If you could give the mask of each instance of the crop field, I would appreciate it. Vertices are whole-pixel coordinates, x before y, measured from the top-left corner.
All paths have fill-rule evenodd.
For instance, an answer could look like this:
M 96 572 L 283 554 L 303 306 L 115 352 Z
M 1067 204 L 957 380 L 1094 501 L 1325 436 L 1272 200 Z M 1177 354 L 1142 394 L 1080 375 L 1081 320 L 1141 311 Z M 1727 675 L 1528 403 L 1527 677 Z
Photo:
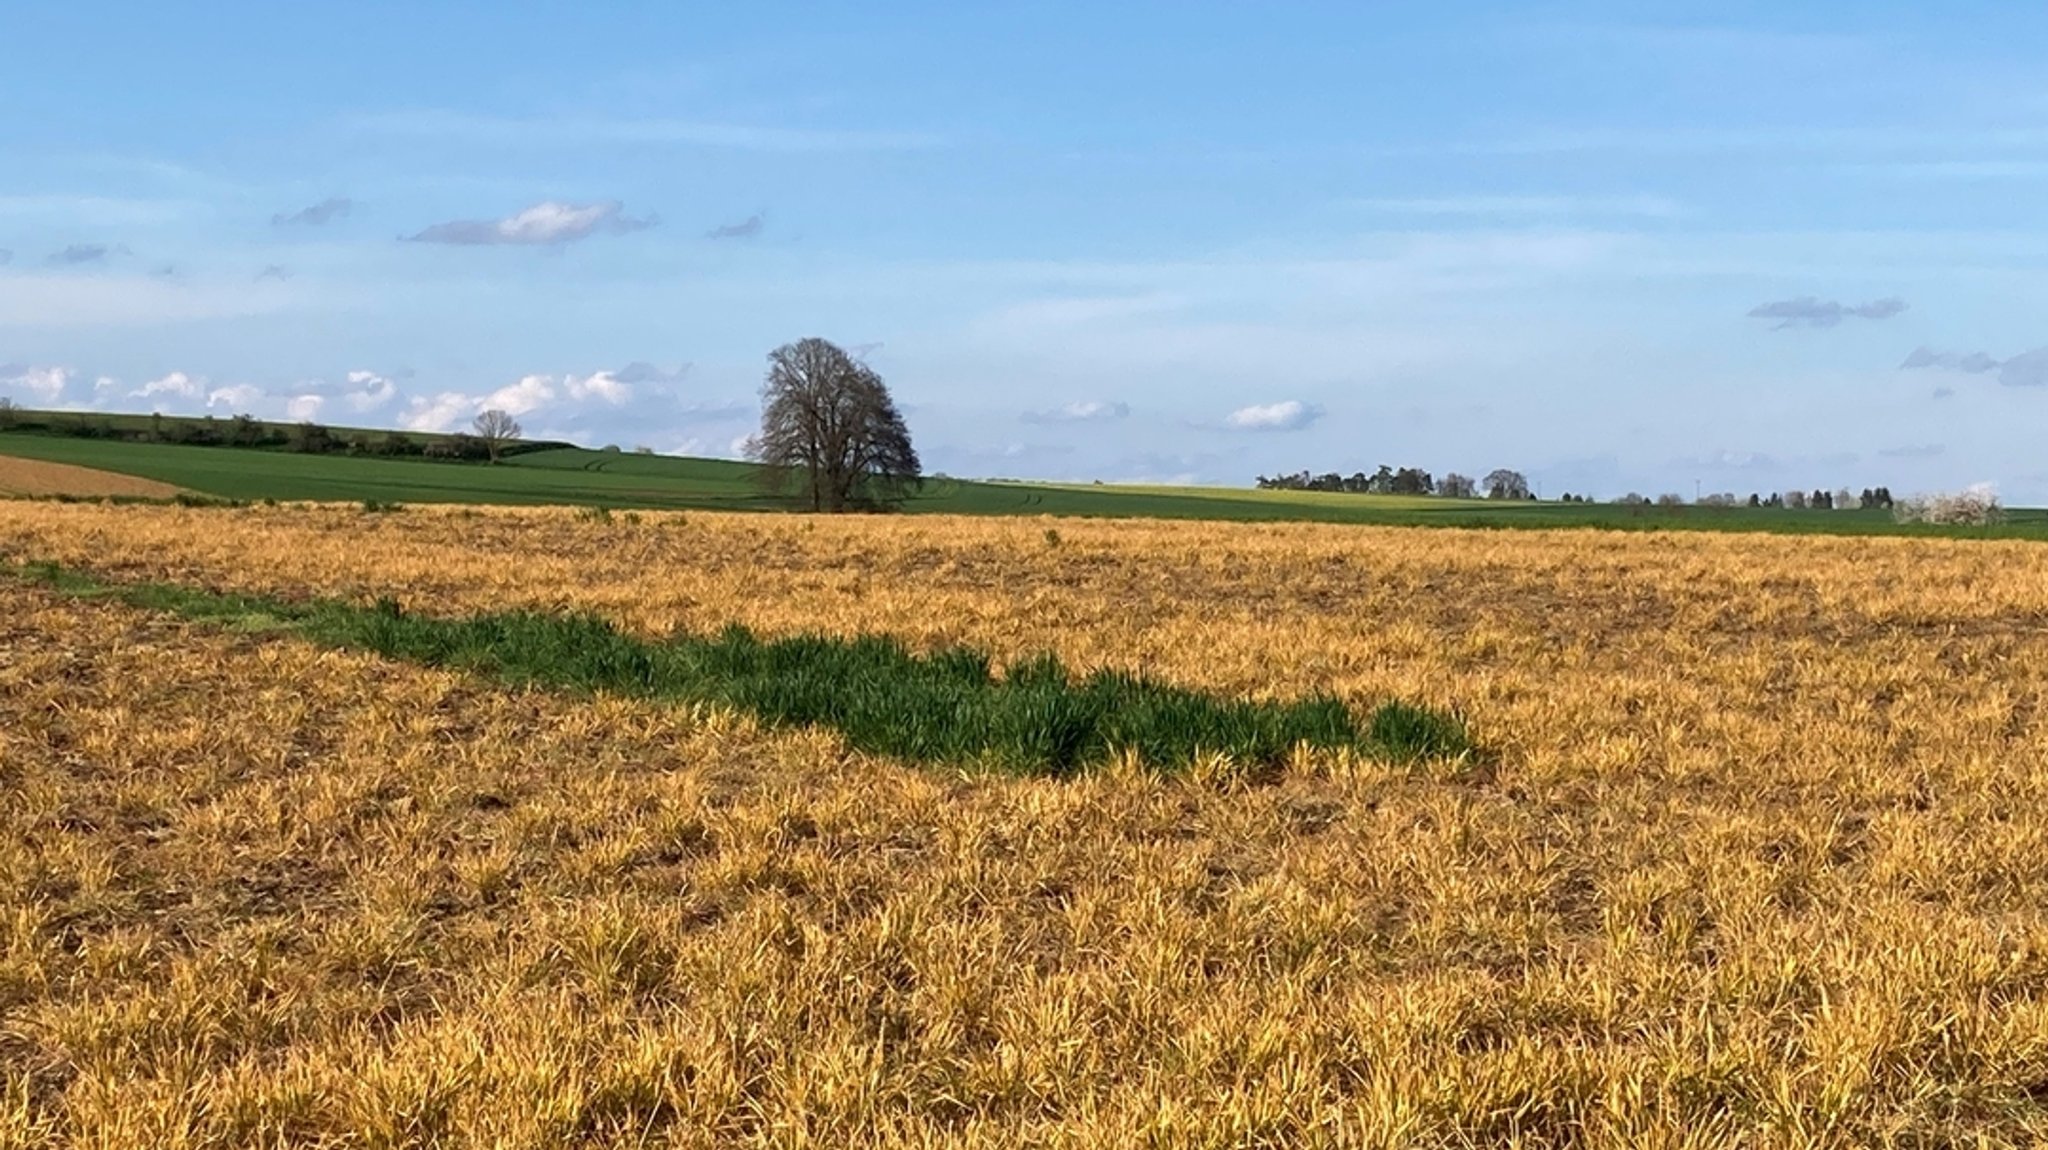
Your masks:
M 52 496 L 97 497 L 167 498 L 179 495 L 179 489 L 171 485 L 130 475 L 67 464 L 0 456 L 0 497 L 16 496 L 41 497 Z
M 2048 549 L 2012 541 L 918 516 L 846 517 L 521 508 L 186 507 L 0 503 L 0 1146 L 1675 1147 L 2036 1146 L 2048 1134 Z M 855 693 L 862 675 L 888 675 L 998 730 L 1079 713 L 1085 756 L 929 741 L 892 719 L 890 691 L 851 709 L 740 672 L 810 659 Z M 1199 715 L 1214 740 L 1188 749 L 1149 742 L 1130 713 Z M 1380 720 L 1413 712 L 1458 736 L 1403 741 Z
M 768 511 L 796 509 L 790 499 L 765 491 L 751 465 L 733 461 L 530 444 L 498 465 L 77 438 L 13 430 L 0 433 L 0 462 L 38 460 L 126 475 L 205 496 L 234 500 L 581 506 L 617 509 Z M 1801 534 L 2048 539 L 2048 509 L 2011 509 L 2002 524 L 1985 528 L 1900 525 L 1884 510 L 1835 511 L 1480 500 L 1223 487 L 967 480 L 933 475 L 911 494 L 901 509 L 914 515 L 1043 516 L 1484 528 L 1738 531 Z M 103 494 L 89 486 L 68 494 Z

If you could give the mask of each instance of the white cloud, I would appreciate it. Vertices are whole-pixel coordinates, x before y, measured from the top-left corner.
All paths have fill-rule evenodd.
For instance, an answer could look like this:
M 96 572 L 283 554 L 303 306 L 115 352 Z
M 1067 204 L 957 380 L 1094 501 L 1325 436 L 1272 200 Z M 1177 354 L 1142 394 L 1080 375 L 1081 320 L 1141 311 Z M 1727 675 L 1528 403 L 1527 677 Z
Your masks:
M 1027 412 L 1021 417 L 1025 422 L 1047 424 L 1109 421 L 1125 418 L 1130 414 L 1129 405 L 1121 402 L 1091 401 L 1070 402 L 1058 408 L 1048 410 Z
M 0 366 L 0 393 L 29 396 L 33 403 L 46 406 L 55 404 L 62 400 L 75 376 L 71 369 L 53 366 L 41 367 L 18 364 Z
M 309 394 L 292 397 L 286 404 L 286 415 L 293 421 L 312 421 L 317 417 L 325 403 L 325 397 Z
M 401 424 L 407 430 L 418 432 L 444 433 L 456 430 L 471 420 L 482 407 L 476 398 L 462 393 L 446 392 L 430 397 L 416 397 L 411 400 L 407 410 L 401 418 Z
M 600 399 L 615 406 L 623 404 L 632 397 L 632 388 L 611 372 L 601 371 L 581 379 L 571 376 L 565 377 L 564 384 L 567 395 L 574 400 Z
M 1224 422 L 1229 429 L 1247 431 L 1292 431 L 1301 430 L 1313 424 L 1324 413 L 1318 408 L 1293 399 L 1270 404 L 1246 406 L 1231 413 Z
M 157 379 L 149 381 L 141 388 L 130 393 L 132 397 L 175 396 L 187 398 L 198 398 L 206 389 L 203 381 L 180 371 L 174 371 Z
M 350 390 L 346 397 L 351 407 L 358 412 L 367 412 L 384 406 L 397 396 L 396 387 L 393 381 L 374 372 L 357 370 L 348 372 L 346 378 Z
M 545 375 L 527 375 L 515 383 L 499 389 L 484 397 L 478 404 L 479 410 L 498 409 L 515 416 L 529 414 L 554 400 L 556 395 L 552 381 Z
M 546 200 L 499 220 L 458 220 L 435 224 L 407 238 L 411 241 L 460 245 L 553 245 L 579 241 L 600 233 L 622 234 L 654 226 L 652 217 L 636 218 L 624 215 L 623 204 L 615 200 L 582 205 Z
M 264 391 L 252 385 L 240 384 L 213 389 L 207 394 L 206 403 L 207 408 L 222 408 L 240 412 L 248 411 L 266 396 Z

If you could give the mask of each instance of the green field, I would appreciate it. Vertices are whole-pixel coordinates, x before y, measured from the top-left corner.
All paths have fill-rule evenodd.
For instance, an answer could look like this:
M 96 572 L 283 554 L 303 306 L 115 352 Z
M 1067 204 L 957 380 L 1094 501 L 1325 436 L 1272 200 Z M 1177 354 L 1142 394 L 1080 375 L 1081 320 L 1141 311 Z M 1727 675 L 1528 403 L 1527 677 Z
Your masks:
M 73 464 L 151 478 L 206 495 L 237 500 L 416 503 L 545 504 L 658 509 L 792 510 L 791 501 L 764 493 L 746 463 L 547 446 L 510 456 L 500 465 L 73 438 L 14 430 L 0 433 L 0 454 Z M 2020 510 L 1997 528 L 1900 527 L 1883 511 L 1805 511 L 1739 508 L 1667 508 L 1548 502 L 1505 502 L 1258 489 L 967 481 L 935 477 L 904 504 L 907 513 L 1293 521 L 1480 527 L 1601 527 L 1625 529 L 1693 529 L 1842 534 L 1925 534 L 2048 539 L 2048 511 Z

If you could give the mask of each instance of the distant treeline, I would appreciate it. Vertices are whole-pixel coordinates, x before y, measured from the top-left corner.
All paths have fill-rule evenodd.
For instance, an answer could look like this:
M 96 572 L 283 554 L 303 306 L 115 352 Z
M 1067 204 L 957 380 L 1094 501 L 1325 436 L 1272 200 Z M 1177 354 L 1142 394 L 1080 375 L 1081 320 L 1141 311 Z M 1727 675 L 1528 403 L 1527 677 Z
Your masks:
M 311 422 L 284 424 L 262 421 L 246 414 L 229 418 L 122 415 L 28 411 L 0 399 L 0 430 L 113 441 L 257 449 L 320 455 L 340 454 L 397 458 L 404 457 L 458 461 L 487 461 L 492 457 L 488 442 L 476 436 L 460 433 L 450 435 L 337 429 Z M 537 442 L 504 445 L 502 455 L 563 445 Z
M 1798 490 L 1770 494 L 1750 493 L 1746 499 L 1728 492 L 1702 495 L 1690 502 L 1701 507 L 1838 510 L 1893 509 L 1896 501 L 1887 486 L 1852 491 L 1845 487 L 1832 491 L 1817 489 L 1810 493 Z M 1632 492 L 1614 501 L 1623 505 L 1685 506 L 1689 501 L 1677 494 L 1663 494 L 1654 499 Z
M 1335 472 L 1316 474 L 1307 471 L 1275 476 L 1256 476 L 1256 485 L 1263 489 L 1322 491 L 1367 494 L 1427 496 L 1461 499 L 1477 498 L 1483 492 L 1486 498 L 1524 500 L 1532 498 L 1529 482 L 1521 473 L 1508 469 L 1498 469 L 1488 474 L 1483 482 L 1455 472 L 1449 473 L 1438 479 L 1426 470 L 1412 467 L 1395 468 L 1382 464 L 1373 475 L 1357 472 L 1347 476 Z
M 1373 473 L 1356 472 L 1348 476 L 1335 472 L 1317 474 L 1307 471 L 1273 476 L 1257 475 L 1255 484 L 1262 489 L 1317 491 L 1382 495 L 1434 496 L 1457 499 L 1529 500 L 1535 497 L 1526 476 L 1512 469 L 1496 469 L 1478 481 L 1453 471 L 1438 479 L 1422 468 L 1381 466 Z M 1769 509 L 1776 508 L 1834 510 L 1893 509 L 1896 503 L 1888 487 L 1881 486 L 1854 491 L 1849 489 L 1752 493 L 1745 498 L 1732 493 L 1709 493 L 1692 500 L 1671 492 L 1653 498 L 1633 492 L 1612 500 L 1617 505 L 1676 507 L 1690 505 L 1705 507 Z M 1603 501 L 1585 494 L 1564 493 L 1556 498 L 1561 502 L 1590 504 Z

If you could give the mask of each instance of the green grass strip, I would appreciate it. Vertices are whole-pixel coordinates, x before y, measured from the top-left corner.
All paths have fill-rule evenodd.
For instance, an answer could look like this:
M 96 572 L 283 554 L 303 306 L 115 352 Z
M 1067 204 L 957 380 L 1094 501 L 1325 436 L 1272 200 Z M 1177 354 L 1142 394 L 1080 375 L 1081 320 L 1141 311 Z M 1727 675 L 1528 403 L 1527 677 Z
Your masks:
M 287 630 L 314 642 L 426 665 L 464 669 L 516 684 L 723 705 L 752 714 L 773 727 L 830 727 L 858 750 L 911 759 L 1040 774 L 1067 775 L 1132 750 L 1148 765 L 1170 771 L 1219 752 L 1244 765 L 1277 768 L 1297 748 L 1349 749 L 1396 761 L 1474 755 L 1473 743 L 1459 719 L 1394 700 L 1381 706 L 1362 724 L 1340 700 L 1326 694 L 1288 702 L 1230 700 L 1107 669 L 1077 677 L 1050 653 L 1023 659 L 997 671 L 985 654 L 961 646 L 918 655 L 891 637 L 804 635 L 767 641 L 736 624 L 711 637 L 683 634 L 651 641 L 624 634 L 602 617 L 516 611 L 453 619 L 410 614 L 389 598 L 369 607 L 334 599 L 289 602 L 162 584 L 106 584 L 51 564 L 16 567 L 17 573 L 69 594 L 109 596 L 132 605 L 245 630 Z

